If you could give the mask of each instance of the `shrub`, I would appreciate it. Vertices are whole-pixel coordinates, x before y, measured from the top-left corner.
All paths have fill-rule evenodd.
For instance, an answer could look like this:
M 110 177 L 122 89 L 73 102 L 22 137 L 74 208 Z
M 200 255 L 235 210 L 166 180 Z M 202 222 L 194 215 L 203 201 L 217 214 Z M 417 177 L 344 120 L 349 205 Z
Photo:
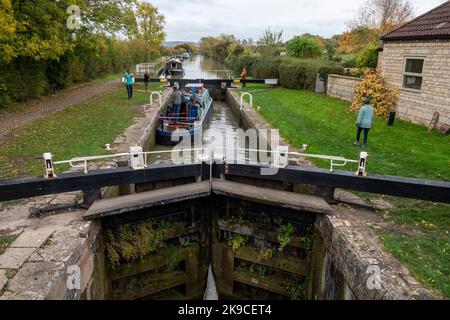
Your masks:
M 356 66 L 356 57 L 353 56 L 350 56 L 342 58 L 342 66 L 345 68 L 355 68 Z
M 275 79 L 279 79 L 279 71 L 280 65 L 283 61 L 283 57 L 271 57 L 267 56 L 265 57 L 261 57 L 257 59 L 253 67 L 253 75 L 257 78 L 268 79 L 270 78 Z
M 297 36 L 290 40 L 286 44 L 286 48 L 289 55 L 294 57 L 303 59 L 308 58 L 316 58 L 322 56 L 322 49 L 315 40 L 307 37 L 301 36 Z
M 314 89 L 316 80 L 317 73 L 334 74 L 343 74 L 344 70 L 342 67 L 329 64 L 320 60 L 304 59 L 305 60 L 288 58 L 283 61 L 280 65 L 279 72 L 279 76 L 280 84 L 284 87 L 294 89 Z
M 329 74 L 345 75 L 345 70 L 342 66 L 331 64 L 324 64 L 319 67 L 318 73 Z
M 294 89 L 313 89 L 314 87 L 317 72 L 319 68 L 316 61 L 310 60 L 287 59 L 280 64 L 279 75 L 280 73 L 280 84 L 284 87 Z
M 378 46 L 376 45 L 368 45 L 363 49 L 357 57 L 356 60 L 356 66 L 361 69 L 372 68 L 377 68 L 378 62 Z
M 395 108 L 398 99 L 399 93 L 397 89 L 388 87 L 385 82 L 379 71 L 375 69 L 364 69 L 364 78 L 356 88 L 352 104 L 352 108 L 354 111 L 358 111 L 364 103 L 364 99 L 368 96 L 372 97 L 372 105 L 374 108 L 375 112 L 378 117 L 387 117 L 388 113 Z
M 234 56 L 226 61 L 227 65 L 232 69 L 235 74 L 240 74 L 243 68 L 247 68 L 248 74 L 253 74 L 253 67 L 257 59 L 257 57 L 252 55 L 246 55 L 246 54 L 238 57 Z

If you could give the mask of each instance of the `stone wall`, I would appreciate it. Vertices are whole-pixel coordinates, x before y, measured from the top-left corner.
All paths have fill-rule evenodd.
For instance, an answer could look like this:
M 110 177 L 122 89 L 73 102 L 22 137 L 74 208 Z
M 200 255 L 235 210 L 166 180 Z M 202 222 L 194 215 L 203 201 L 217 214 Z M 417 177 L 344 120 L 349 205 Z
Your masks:
M 450 123 L 450 40 L 436 40 L 432 41 L 409 41 L 385 42 L 383 51 L 379 65 L 383 75 L 389 84 L 398 88 L 400 92 L 400 96 L 396 110 L 399 117 L 416 123 L 428 125 L 432 119 L 436 111 L 440 113 L 439 125 Z M 425 57 L 424 65 L 422 89 L 418 90 L 403 88 L 403 76 L 405 61 L 407 56 L 412 57 Z
M 343 100 L 352 101 L 355 92 L 356 86 L 360 83 L 361 79 L 360 78 L 350 77 L 338 75 L 329 75 L 327 85 L 327 95 L 333 97 L 343 99 Z

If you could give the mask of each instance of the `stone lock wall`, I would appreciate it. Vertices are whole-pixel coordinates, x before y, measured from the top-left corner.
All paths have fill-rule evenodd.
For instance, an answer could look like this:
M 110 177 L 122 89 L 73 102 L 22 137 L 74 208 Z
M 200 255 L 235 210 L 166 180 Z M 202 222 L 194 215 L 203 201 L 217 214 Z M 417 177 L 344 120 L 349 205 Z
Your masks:
M 438 126 L 450 123 L 450 40 L 434 40 L 432 41 L 407 41 L 385 42 L 383 52 L 380 56 L 379 66 L 389 85 L 393 86 L 399 89 L 400 95 L 396 111 L 399 117 L 419 124 L 428 125 L 432 119 L 435 112 L 439 112 L 440 116 Z M 403 88 L 403 76 L 405 60 L 406 57 L 421 57 L 425 58 L 424 64 L 422 90 L 416 90 Z
M 327 91 L 327 95 L 333 97 L 338 98 L 349 101 L 352 101 L 357 85 L 360 83 L 361 79 L 359 78 L 345 76 L 337 75 L 328 75 Z

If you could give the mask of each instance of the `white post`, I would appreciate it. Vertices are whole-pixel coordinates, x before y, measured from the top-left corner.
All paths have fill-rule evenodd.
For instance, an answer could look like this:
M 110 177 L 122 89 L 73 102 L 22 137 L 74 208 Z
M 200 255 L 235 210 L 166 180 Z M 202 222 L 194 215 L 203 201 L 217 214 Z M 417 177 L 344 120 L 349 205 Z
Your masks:
M 241 94 L 240 101 L 240 110 L 244 109 L 243 108 L 243 97 L 245 96 L 249 96 L 250 100 L 250 107 L 252 110 L 253 106 L 253 99 L 252 95 L 248 92 L 245 92 Z
M 44 153 L 43 156 L 45 167 L 45 173 L 44 178 L 47 179 L 51 179 L 56 177 L 51 153 Z
M 356 175 L 361 176 L 367 176 L 366 167 L 367 163 L 368 153 L 366 152 L 361 152 L 360 155 L 360 159 L 358 165 L 358 169 L 356 173 Z
M 277 147 L 274 153 L 274 167 L 277 168 L 286 168 L 288 165 L 288 158 L 289 150 L 288 146 L 277 146 Z
M 130 149 L 130 158 L 129 162 L 132 169 L 137 170 L 144 169 L 145 167 L 145 162 L 142 147 L 138 146 L 131 146 Z

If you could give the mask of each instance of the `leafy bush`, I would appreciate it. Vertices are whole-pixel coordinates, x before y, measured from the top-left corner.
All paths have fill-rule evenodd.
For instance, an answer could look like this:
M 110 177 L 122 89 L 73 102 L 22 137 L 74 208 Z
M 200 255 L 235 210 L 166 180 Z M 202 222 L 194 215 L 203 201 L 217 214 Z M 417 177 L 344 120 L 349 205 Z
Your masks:
M 378 46 L 376 45 L 368 45 L 363 49 L 357 57 L 356 60 L 356 66 L 361 69 L 372 68 L 377 68 L 378 62 Z
M 279 72 L 280 78 L 279 76 L 280 84 L 284 87 L 294 89 L 314 89 L 317 73 L 336 74 L 343 74 L 344 70 L 342 67 L 329 64 L 320 60 L 311 60 L 313 59 L 306 60 L 287 58 L 280 65 Z
M 341 61 L 342 61 L 342 66 L 345 68 L 355 68 L 356 66 L 356 57 L 354 56 L 350 56 L 346 57 L 343 57 Z
M 272 57 L 268 56 L 266 57 L 262 57 L 257 59 L 253 67 L 253 73 L 254 77 L 258 78 L 267 79 L 279 79 L 279 71 L 280 65 L 283 61 L 283 57 Z
M 315 40 L 304 36 L 297 36 L 290 40 L 286 44 L 286 48 L 289 55 L 293 57 L 305 59 L 306 58 L 316 58 L 322 56 L 322 49 Z
M 375 112 L 378 117 L 387 117 L 388 113 L 395 108 L 399 94 L 398 90 L 394 88 L 389 88 L 378 70 L 374 69 L 365 69 L 363 79 L 356 88 L 352 104 L 352 109 L 355 111 L 359 111 L 362 105 L 364 105 L 364 99 L 369 96 L 373 99 L 371 103 L 375 111 Z
M 253 74 L 253 67 L 256 61 L 257 61 L 257 57 L 256 56 L 244 54 L 245 55 L 238 56 L 240 57 L 234 56 L 232 57 L 226 61 L 227 65 L 232 69 L 235 74 L 240 74 L 243 68 L 246 68 L 248 73 L 251 75 Z
M 345 70 L 342 66 L 331 64 L 324 64 L 319 67 L 318 72 L 319 73 L 327 74 L 331 74 L 344 75 L 345 71 Z
M 317 62 L 313 61 L 289 59 L 284 61 L 280 65 L 279 74 L 280 72 L 280 84 L 284 87 L 294 89 L 313 89 L 314 87 L 316 76 L 318 69 Z

